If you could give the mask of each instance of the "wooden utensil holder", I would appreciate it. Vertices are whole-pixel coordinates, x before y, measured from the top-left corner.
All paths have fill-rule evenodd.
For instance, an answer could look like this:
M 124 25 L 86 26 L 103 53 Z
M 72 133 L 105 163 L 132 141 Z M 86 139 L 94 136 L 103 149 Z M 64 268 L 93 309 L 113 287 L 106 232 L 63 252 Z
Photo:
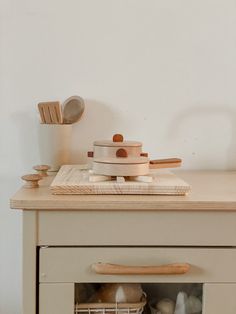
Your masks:
M 38 137 L 39 143 L 39 163 L 44 164 L 50 165 L 50 171 L 58 171 L 61 165 L 68 164 L 70 163 L 71 138 L 72 129 L 72 125 L 66 124 L 40 124 L 39 127 Z

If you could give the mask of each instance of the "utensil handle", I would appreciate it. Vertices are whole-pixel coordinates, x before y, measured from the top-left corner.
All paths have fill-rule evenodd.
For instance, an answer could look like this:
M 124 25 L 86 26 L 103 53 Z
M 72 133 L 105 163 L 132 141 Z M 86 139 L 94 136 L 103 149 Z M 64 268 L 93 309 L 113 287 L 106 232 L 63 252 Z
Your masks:
M 167 159 L 163 159 L 151 160 L 149 166 L 150 169 L 167 168 L 171 168 L 180 167 L 182 162 L 183 161 L 179 158 L 169 158 Z
M 187 263 L 181 263 L 169 264 L 157 266 L 128 266 L 115 264 L 105 263 L 96 263 L 91 266 L 92 270 L 96 272 L 97 274 L 110 275 L 173 275 L 184 274 L 188 272 L 191 266 Z

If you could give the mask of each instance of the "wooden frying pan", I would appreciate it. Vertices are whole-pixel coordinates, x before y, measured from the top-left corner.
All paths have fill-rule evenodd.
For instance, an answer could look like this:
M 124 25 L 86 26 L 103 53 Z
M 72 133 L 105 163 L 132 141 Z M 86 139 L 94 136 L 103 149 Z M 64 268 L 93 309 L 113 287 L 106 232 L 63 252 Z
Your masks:
M 149 158 L 145 157 L 129 157 L 125 155 L 125 151 L 122 151 L 122 157 L 121 155 L 121 151 L 119 151 L 120 156 L 114 157 L 106 157 L 94 158 L 93 163 L 93 170 L 95 174 L 111 176 L 135 176 L 148 175 L 151 169 L 168 168 L 179 167 L 181 164 L 181 159 L 176 158 L 155 160 L 149 161 Z

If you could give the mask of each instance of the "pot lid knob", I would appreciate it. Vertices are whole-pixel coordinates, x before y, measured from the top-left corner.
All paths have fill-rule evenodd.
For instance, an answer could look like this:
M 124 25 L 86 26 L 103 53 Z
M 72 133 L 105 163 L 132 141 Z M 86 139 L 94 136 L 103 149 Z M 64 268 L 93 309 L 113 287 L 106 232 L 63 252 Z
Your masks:
M 115 134 L 113 137 L 113 142 L 123 142 L 124 138 L 122 134 Z

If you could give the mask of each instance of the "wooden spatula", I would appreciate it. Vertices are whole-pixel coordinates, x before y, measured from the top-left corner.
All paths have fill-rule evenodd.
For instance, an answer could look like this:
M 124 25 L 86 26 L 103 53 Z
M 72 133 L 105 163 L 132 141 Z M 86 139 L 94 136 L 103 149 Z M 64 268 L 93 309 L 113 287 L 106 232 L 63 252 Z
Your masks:
M 53 101 L 49 102 L 41 102 L 38 104 L 38 108 L 40 113 L 42 123 L 51 124 L 61 124 L 63 123 L 63 119 L 62 115 L 61 106 L 59 102 L 57 101 Z

